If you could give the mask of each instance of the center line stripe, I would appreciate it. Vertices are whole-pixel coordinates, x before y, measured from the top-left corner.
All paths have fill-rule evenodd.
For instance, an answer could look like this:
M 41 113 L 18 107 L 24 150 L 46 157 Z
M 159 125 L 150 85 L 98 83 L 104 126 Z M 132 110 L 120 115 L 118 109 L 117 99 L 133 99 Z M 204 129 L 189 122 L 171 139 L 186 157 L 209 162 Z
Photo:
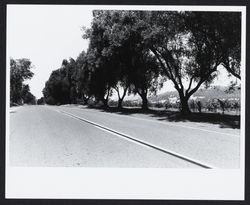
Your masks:
M 204 168 L 210 169 L 214 169 L 217 168 L 208 164 L 192 158 L 188 157 L 167 149 L 157 146 L 145 141 L 141 140 L 138 139 L 123 133 L 109 128 L 104 126 L 88 120 L 84 118 L 80 117 L 77 116 L 67 112 L 59 110 L 56 110 L 61 113 L 69 116 L 75 119 L 77 119 L 85 122 L 108 131 L 114 133 L 123 137 L 131 140 L 144 145 L 152 148 L 165 153 L 181 159 L 197 165 Z

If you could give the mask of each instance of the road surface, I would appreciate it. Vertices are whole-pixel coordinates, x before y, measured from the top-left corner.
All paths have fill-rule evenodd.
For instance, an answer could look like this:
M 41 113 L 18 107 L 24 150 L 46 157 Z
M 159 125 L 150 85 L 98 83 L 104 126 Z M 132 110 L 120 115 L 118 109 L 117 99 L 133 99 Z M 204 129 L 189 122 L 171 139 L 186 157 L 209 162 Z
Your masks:
M 130 116 L 104 112 L 99 110 L 73 106 L 42 106 L 21 106 L 10 109 L 9 161 L 11 166 L 38 166 L 42 167 L 47 166 L 51 167 L 55 166 L 66 167 L 78 166 L 81 167 L 110 167 L 143 168 L 147 167 L 156 168 L 239 168 L 240 160 L 240 137 L 239 130 L 227 129 L 196 123 L 190 123 L 165 122 L 147 118 Z

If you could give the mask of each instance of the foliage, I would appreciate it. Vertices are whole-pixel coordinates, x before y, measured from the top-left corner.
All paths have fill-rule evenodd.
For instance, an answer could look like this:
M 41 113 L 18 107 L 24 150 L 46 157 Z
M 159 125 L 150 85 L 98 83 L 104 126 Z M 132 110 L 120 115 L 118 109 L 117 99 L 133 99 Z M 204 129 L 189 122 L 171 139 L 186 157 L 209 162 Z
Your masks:
M 22 58 L 24 59 L 17 59 L 15 60 L 11 58 L 10 61 L 10 100 L 11 104 L 16 104 L 29 103 L 34 104 L 35 102 L 35 98 L 30 92 L 29 86 L 24 84 L 24 81 L 32 78 L 34 74 L 31 70 L 32 66 L 31 65 L 31 61 L 28 59 Z
M 44 97 L 42 97 L 38 99 L 37 102 L 38 105 L 42 105 L 45 104 L 45 100 Z
M 222 65 L 233 75 L 240 79 L 240 64 L 241 58 L 240 54 L 241 18 L 240 13 L 234 12 L 187 12 L 165 11 L 137 11 L 95 10 L 93 14 L 91 28 L 84 30 L 83 38 L 89 39 L 89 46 L 87 52 L 82 52 L 76 60 L 72 59 L 63 61 L 61 68 L 52 73 L 43 91 L 46 102 L 51 104 L 74 103 L 80 99 L 86 103 L 91 98 L 98 103 L 100 101 L 107 107 L 109 98 L 116 92 L 118 96 L 118 107 L 122 106 L 123 98 L 128 94 L 138 94 L 142 100 L 142 108 L 147 109 L 148 105 L 148 95 L 156 93 L 167 79 L 172 81 L 178 94 L 179 102 L 178 106 L 184 114 L 190 113 L 189 100 L 191 96 L 195 94 L 202 85 L 209 86 L 217 75 L 218 66 Z M 191 106 L 202 112 L 203 102 Z
M 148 51 L 143 48 L 142 39 L 139 31 L 140 27 L 136 19 L 137 12 L 129 11 L 94 11 L 93 13 L 94 17 L 91 29 L 86 30 L 84 37 L 90 39 L 90 44 L 88 53 L 91 57 L 93 68 L 93 81 L 99 80 L 99 85 L 95 86 L 95 84 L 92 85 L 93 89 L 93 94 L 98 98 L 104 101 L 107 101 L 109 96 L 113 94 L 111 90 L 113 89 L 117 92 L 119 100 L 119 105 L 121 108 L 121 104 L 127 92 L 136 94 L 137 92 L 142 98 L 143 102 L 143 107 L 147 109 L 147 93 L 156 90 L 158 85 L 157 81 L 154 79 L 158 77 L 157 69 L 159 67 L 155 59 Z M 123 94 L 120 93 L 121 89 L 119 88 L 123 88 Z M 106 98 L 102 97 L 106 94 Z M 99 75 L 101 79 L 98 78 Z
M 144 33 L 144 40 L 149 49 L 152 51 L 157 58 L 160 65 L 165 76 L 172 81 L 179 94 L 182 107 L 182 112 L 186 113 L 190 112 L 188 105 L 188 100 L 199 88 L 203 84 L 210 84 L 217 74 L 217 69 L 220 64 L 225 65 L 225 59 L 235 59 L 238 63 L 240 60 L 240 55 L 233 55 L 232 51 L 239 47 L 239 29 L 240 21 L 235 22 L 236 29 L 232 28 L 232 32 L 226 33 L 225 28 L 228 31 L 229 26 L 233 19 L 238 16 L 231 13 L 221 12 L 186 12 L 154 11 L 149 14 L 147 19 L 148 27 Z M 185 89 L 183 82 L 184 80 L 189 82 L 188 86 Z M 235 38 L 232 35 L 237 34 Z
M 85 105 L 86 104 L 91 96 L 90 89 L 90 81 L 91 73 L 90 66 L 88 66 L 87 61 L 87 56 L 85 52 L 86 51 L 82 51 L 77 58 L 75 62 L 76 69 L 74 75 L 76 89 L 77 97 L 78 101 L 83 101 Z
M 29 85 L 23 85 L 21 93 L 23 101 L 23 103 L 28 104 L 34 104 L 32 105 L 36 104 L 36 99 L 34 95 L 30 92 L 30 88 Z

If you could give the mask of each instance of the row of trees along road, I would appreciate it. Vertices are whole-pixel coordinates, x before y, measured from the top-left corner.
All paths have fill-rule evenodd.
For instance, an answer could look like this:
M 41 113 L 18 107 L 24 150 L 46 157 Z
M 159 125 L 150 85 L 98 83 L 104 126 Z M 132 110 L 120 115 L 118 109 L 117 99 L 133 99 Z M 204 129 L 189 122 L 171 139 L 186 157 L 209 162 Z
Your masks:
M 217 75 L 218 66 L 222 65 L 230 74 L 240 79 L 241 41 L 241 14 L 238 12 L 185 12 L 163 11 L 117 11 L 97 10 L 93 12 L 93 17 L 91 28 L 88 29 L 84 28 L 83 38 L 89 39 L 89 46 L 87 52 L 82 52 L 77 59 L 64 60 L 60 69 L 53 71 L 43 91 L 46 102 L 50 104 L 75 103 L 79 98 L 86 101 L 92 97 L 97 101 L 102 101 L 104 106 L 108 106 L 109 97 L 116 92 L 118 96 L 118 106 L 122 107 L 122 102 L 126 94 L 138 94 L 142 100 L 142 108 L 147 110 L 148 104 L 147 98 L 150 93 L 154 93 L 162 87 L 163 83 L 167 80 L 172 81 L 176 90 L 178 91 L 181 103 L 181 111 L 183 114 L 191 112 L 188 106 L 188 101 L 191 95 L 197 91 L 202 84 L 209 85 Z
M 19 105 L 24 103 L 31 104 L 36 104 L 36 100 L 34 95 L 30 92 L 30 88 L 29 85 L 25 84 L 24 85 L 24 81 L 32 78 L 34 74 L 31 70 L 31 61 L 28 59 L 22 58 L 24 59 L 17 59 L 15 60 L 11 58 L 10 61 L 10 104 L 13 105 Z

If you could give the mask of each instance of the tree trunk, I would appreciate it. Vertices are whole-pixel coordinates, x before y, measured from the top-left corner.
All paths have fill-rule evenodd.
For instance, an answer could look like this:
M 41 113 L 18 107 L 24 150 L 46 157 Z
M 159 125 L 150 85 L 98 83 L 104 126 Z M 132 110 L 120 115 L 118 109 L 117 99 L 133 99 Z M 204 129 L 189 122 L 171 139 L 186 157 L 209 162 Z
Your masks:
M 118 109 L 122 109 L 122 103 L 123 99 L 119 99 L 118 102 Z
M 125 96 L 127 92 L 128 87 L 124 88 L 123 94 L 124 95 L 120 96 L 119 88 L 117 86 L 115 90 L 117 91 L 118 97 L 118 109 L 122 109 L 122 103 Z
M 87 105 L 90 98 L 91 97 L 85 97 L 83 98 L 84 104 L 85 105 Z
M 105 94 L 102 98 L 104 99 L 102 99 L 103 105 L 105 109 L 109 107 L 108 104 L 109 96 L 111 88 L 112 87 L 108 87 L 107 93 L 105 98 Z
M 185 96 L 186 97 L 180 97 L 181 105 L 181 114 L 186 115 L 191 113 L 190 108 L 189 110 L 188 100 L 189 98 Z
M 103 98 L 102 103 L 103 101 L 103 106 L 105 109 L 108 108 L 108 98 Z
M 141 97 L 142 101 L 142 110 L 148 110 L 148 104 L 147 93 L 148 93 L 147 89 L 141 89 L 141 91 L 140 91 L 137 89 L 136 89 L 139 96 Z
M 141 96 L 142 100 L 142 109 L 144 110 L 148 110 L 148 100 L 146 94 L 143 93 Z

